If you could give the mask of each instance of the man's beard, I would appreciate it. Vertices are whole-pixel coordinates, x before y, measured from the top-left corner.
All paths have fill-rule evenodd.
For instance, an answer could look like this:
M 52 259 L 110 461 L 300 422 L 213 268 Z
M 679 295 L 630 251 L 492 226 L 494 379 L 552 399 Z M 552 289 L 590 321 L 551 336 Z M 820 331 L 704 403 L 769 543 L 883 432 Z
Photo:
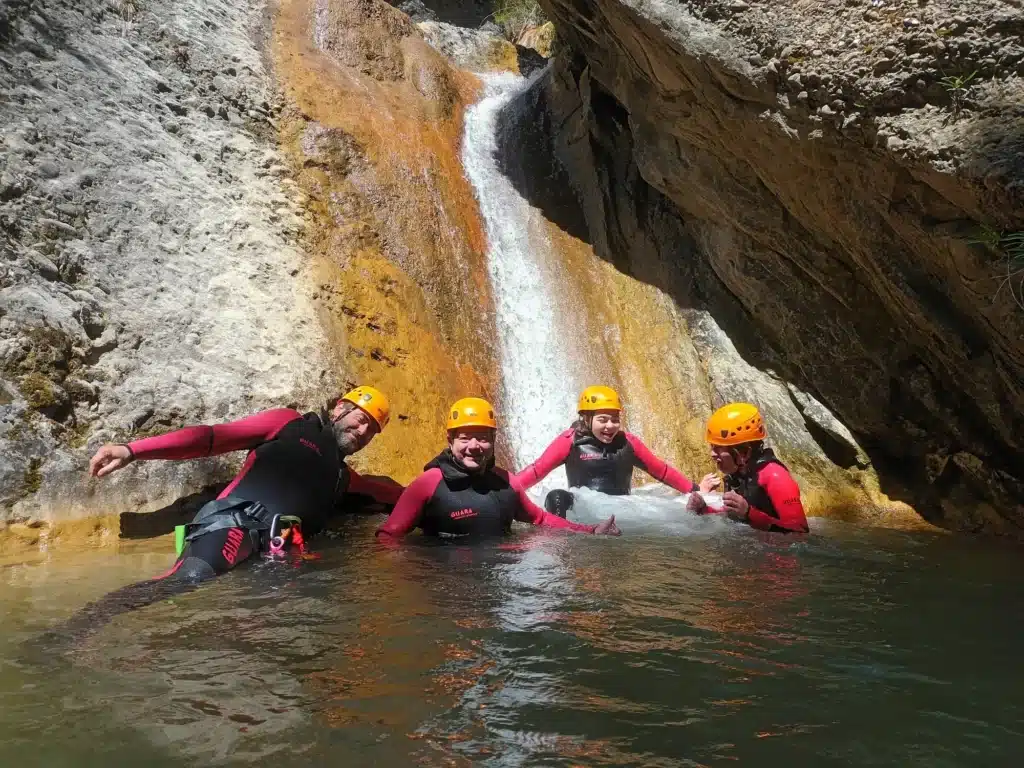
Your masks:
M 356 453 L 360 448 L 359 436 L 347 430 L 340 421 L 332 423 L 333 433 L 340 452 L 342 456 L 347 456 Z

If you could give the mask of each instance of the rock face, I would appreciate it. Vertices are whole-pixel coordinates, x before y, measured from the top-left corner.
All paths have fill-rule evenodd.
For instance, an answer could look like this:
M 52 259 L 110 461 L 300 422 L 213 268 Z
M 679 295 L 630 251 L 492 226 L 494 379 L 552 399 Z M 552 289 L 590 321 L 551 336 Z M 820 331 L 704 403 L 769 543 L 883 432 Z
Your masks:
M 1021 9 L 1004 1 L 893 3 L 877 8 L 868 2 L 776 3 L 668 2 L 661 0 L 540 1 L 563 42 L 546 97 L 562 158 L 583 206 L 586 236 L 599 254 L 622 270 L 667 291 L 680 307 L 710 313 L 747 362 L 778 377 L 801 403 L 809 392 L 846 424 L 879 473 L 884 492 L 912 503 L 926 519 L 948 527 L 1015 534 L 1024 526 L 1024 298 L 1013 234 L 1024 230 L 1024 108 L 1021 101 Z M 827 438 L 838 433 L 834 425 L 818 435 L 842 463 L 860 459 Z
M 496 32 L 465 28 L 442 22 L 427 21 L 416 24 L 427 42 L 460 68 L 472 71 L 518 71 L 518 59 L 515 46 Z
M 142 5 L 132 2 L 30 0 L 5 4 L 0 14 L 0 238 L 0 519 L 60 518 L 158 506 L 224 477 L 228 462 L 148 463 L 97 485 L 84 472 L 90 449 L 101 443 L 206 420 L 235 418 L 270 405 L 314 406 L 344 383 L 344 370 L 327 366 L 326 341 L 309 296 L 307 268 L 296 243 L 303 226 L 294 188 L 273 145 L 273 117 L 278 106 L 263 56 L 261 1 L 183 0 Z
M 380 0 L 282 0 L 276 17 L 273 56 L 287 106 L 282 113 L 281 141 L 313 221 L 305 244 L 315 264 L 316 299 L 338 363 L 358 378 L 385 387 L 396 410 L 388 430 L 352 460 L 357 469 L 387 473 L 402 483 L 410 481 L 443 444 L 443 418 L 449 404 L 462 395 L 491 393 L 495 362 L 493 312 L 484 259 L 486 246 L 478 207 L 460 161 L 464 107 L 477 97 L 478 80 L 458 70 L 428 45 L 410 18 Z

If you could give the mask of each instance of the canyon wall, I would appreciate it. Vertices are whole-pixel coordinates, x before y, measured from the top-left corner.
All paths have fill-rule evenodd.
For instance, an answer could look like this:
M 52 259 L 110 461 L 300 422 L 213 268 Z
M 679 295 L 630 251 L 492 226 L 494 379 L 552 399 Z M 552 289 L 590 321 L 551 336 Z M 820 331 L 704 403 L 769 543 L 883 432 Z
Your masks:
M 1015 2 L 889 3 L 881 10 L 866 2 L 665 2 L 661 0 L 540 0 L 557 27 L 561 50 L 544 94 L 560 156 L 583 207 L 580 236 L 617 269 L 662 289 L 685 311 L 711 316 L 748 364 L 772 373 L 791 390 L 810 394 L 847 426 L 878 474 L 885 494 L 911 503 L 929 521 L 951 528 L 1017 534 L 1024 521 L 1021 429 L 1024 424 L 1024 263 L 1013 236 L 1024 229 L 1021 13 Z M 864 461 L 817 429 L 814 433 L 840 467 Z M 740 386 L 738 393 L 757 401 L 760 391 Z

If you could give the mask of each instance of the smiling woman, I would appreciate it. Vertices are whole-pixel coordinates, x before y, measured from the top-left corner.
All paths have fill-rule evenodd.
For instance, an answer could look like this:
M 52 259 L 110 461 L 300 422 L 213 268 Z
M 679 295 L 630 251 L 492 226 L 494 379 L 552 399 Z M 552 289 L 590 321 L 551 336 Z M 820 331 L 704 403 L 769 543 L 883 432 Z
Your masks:
M 447 423 L 448 448 L 426 465 L 425 470 L 403 493 L 390 517 L 378 530 L 378 537 L 385 542 L 398 539 L 416 527 L 433 536 L 492 536 L 508 534 L 514 520 L 541 526 L 573 530 L 577 532 L 619 535 L 613 516 L 600 524 L 592 526 L 573 523 L 544 511 L 531 501 L 522 487 L 514 483 L 506 470 L 497 468 L 494 463 L 494 441 L 498 425 L 491 404 L 481 398 L 464 398 L 451 406 Z
M 682 493 L 691 493 L 697 486 L 675 468 L 653 454 L 640 438 L 622 429 L 621 416 L 622 406 L 617 391 L 605 386 L 590 386 L 581 393 L 578 405 L 578 421 L 555 439 L 538 459 L 515 476 L 516 483 L 527 489 L 535 485 L 557 467 L 564 464 L 570 487 L 584 487 L 611 495 L 626 495 L 630 493 L 634 466 L 638 467 L 655 479 Z M 551 491 L 544 505 L 550 510 L 556 506 L 561 514 L 566 506 L 565 491 Z M 711 487 L 701 487 L 706 492 Z

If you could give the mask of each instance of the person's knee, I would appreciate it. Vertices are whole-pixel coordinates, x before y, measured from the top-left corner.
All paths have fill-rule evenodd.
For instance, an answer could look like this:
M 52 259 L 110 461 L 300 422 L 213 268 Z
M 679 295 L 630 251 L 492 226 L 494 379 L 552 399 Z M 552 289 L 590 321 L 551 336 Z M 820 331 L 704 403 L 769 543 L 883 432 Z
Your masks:
M 561 489 L 556 489 L 547 494 L 544 504 L 546 511 L 563 518 L 567 516 L 568 510 L 572 508 L 574 502 L 574 498 L 571 492 Z
M 183 581 L 194 582 L 202 581 L 216 576 L 217 574 L 213 566 L 205 560 L 194 556 L 186 556 L 183 560 L 181 566 L 174 572 L 174 579 Z

